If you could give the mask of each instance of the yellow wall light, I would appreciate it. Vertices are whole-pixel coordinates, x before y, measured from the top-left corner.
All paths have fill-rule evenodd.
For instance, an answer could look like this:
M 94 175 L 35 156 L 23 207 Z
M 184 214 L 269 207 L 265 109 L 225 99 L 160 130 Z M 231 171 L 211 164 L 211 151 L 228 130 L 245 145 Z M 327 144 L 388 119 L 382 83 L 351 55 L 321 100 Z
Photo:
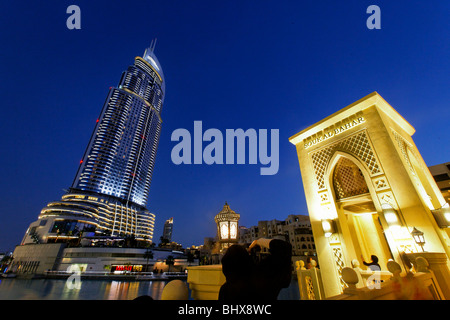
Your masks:
M 336 232 L 335 223 L 333 220 L 329 219 L 323 219 L 322 222 L 322 227 L 326 238 L 330 237 L 332 234 Z

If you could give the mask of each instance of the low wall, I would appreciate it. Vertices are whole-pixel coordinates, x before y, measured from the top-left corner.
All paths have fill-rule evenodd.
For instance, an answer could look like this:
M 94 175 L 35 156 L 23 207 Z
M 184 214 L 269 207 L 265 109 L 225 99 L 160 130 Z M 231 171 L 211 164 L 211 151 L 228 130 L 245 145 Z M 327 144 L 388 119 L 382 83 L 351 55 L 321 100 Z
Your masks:
M 187 268 L 188 272 L 188 276 L 187 281 L 191 290 L 191 297 L 195 300 L 218 300 L 219 291 L 221 286 L 225 283 L 226 279 L 222 271 L 222 265 L 207 265 L 203 266 L 196 266 Z

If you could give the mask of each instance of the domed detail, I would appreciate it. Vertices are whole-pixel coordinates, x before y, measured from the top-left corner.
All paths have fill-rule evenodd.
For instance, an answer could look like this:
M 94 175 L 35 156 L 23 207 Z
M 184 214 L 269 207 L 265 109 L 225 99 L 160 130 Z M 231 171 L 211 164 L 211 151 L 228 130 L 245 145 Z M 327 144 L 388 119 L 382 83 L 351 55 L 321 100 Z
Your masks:
M 236 221 L 240 219 L 240 214 L 237 213 L 231 209 L 229 205 L 228 205 L 226 201 L 225 204 L 223 208 L 215 217 L 215 219 L 216 223 L 222 221 Z

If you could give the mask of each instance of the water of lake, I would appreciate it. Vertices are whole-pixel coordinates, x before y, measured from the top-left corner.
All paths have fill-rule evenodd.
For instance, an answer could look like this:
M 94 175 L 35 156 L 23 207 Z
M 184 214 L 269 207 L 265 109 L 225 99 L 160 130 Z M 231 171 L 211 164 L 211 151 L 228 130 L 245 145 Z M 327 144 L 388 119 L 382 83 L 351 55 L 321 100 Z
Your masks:
M 155 300 L 160 300 L 166 281 L 123 281 L 101 280 L 81 280 L 81 289 L 69 288 L 66 285 L 66 280 L 46 279 L 0 279 L 0 300 L 131 300 L 143 295 L 149 295 Z M 293 280 L 290 287 L 282 290 L 278 298 L 280 300 L 299 300 L 299 291 L 297 282 Z

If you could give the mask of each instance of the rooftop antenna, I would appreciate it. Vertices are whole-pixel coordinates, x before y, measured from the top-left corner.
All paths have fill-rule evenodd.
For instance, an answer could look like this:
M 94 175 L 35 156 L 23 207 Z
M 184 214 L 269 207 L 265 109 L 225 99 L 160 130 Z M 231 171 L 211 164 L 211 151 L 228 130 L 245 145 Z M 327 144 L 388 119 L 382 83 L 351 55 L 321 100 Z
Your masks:
M 150 51 L 153 52 L 154 52 L 154 50 L 156 46 L 157 38 L 156 38 L 152 40 L 150 46 Z

